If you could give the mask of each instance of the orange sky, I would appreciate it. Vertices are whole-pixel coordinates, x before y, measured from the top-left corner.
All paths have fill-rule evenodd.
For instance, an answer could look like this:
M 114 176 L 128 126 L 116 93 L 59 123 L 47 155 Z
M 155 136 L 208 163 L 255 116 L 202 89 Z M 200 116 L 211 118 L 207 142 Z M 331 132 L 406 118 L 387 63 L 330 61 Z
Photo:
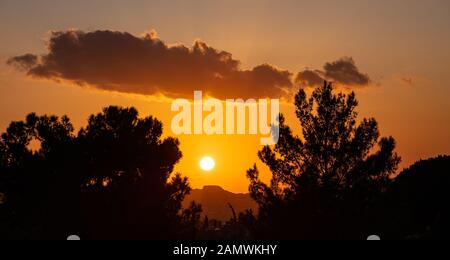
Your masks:
M 406 167 L 418 159 L 450 153 L 450 75 L 447 71 L 450 66 L 450 3 L 446 1 L 366 1 L 316 1 L 265 1 L 150 1 L 97 1 L 90 3 L 83 1 L 16 1 L 0 0 L 0 32 L 2 39 L 0 46 L 0 130 L 4 131 L 10 121 L 23 119 L 28 112 L 62 115 L 67 113 L 77 127 L 84 125 L 89 114 L 98 113 L 102 107 L 109 105 L 135 106 L 143 116 L 154 115 L 164 122 L 166 135 L 171 135 L 170 123 L 174 113 L 170 111 L 170 102 L 140 95 L 123 94 L 76 86 L 72 84 L 32 79 L 6 65 L 6 59 L 27 53 L 47 54 L 45 42 L 49 37 L 48 31 L 76 28 L 87 32 L 98 29 L 126 31 L 136 36 L 153 28 L 157 30 L 160 38 L 168 44 L 182 43 L 190 47 L 195 39 L 201 39 L 210 46 L 233 54 L 233 58 L 240 61 L 242 69 L 248 70 L 265 63 L 296 73 L 306 68 L 321 69 L 324 64 L 346 56 L 354 58 L 360 70 L 370 76 L 372 83 L 356 90 L 360 105 L 360 116 L 374 117 L 378 120 L 383 136 L 393 135 L 398 143 L 398 153 L 404 158 L 401 167 Z M 194 188 L 215 184 L 235 192 L 247 192 L 248 182 L 244 173 L 257 161 L 267 181 L 268 171 L 259 162 L 255 153 L 261 148 L 258 136 L 180 136 L 183 158 L 176 170 L 189 177 Z M 199 160 L 206 155 L 216 158 L 217 168 L 205 174 L 198 167 Z M 292 105 L 284 104 L 281 109 L 287 116 L 288 124 L 299 132 Z

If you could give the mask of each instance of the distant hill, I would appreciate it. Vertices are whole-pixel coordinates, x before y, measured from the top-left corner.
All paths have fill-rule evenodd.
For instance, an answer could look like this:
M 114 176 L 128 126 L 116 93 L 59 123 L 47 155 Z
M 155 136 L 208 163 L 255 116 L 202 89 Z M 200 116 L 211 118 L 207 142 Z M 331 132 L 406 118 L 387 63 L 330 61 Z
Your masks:
M 244 211 L 248 209 L 252 209 L 256 214 L 257 210 L 257 205 L 251 198 L 249 194 L 237 194 L 229 192 L 218 186 L 206 186 L 202 189 L 194 189 L 189 196 L 187 196 L 183 204 L 183 207 L 188 207 L 191 202 L 194 201 L 201 204 L 203 208 L 203 213 L 210 219 L 214 219 L 222 221 L 228 221 L 232 216 L 232 212 L 228 204 L 231 204 L 235 210 L 237 214 Z

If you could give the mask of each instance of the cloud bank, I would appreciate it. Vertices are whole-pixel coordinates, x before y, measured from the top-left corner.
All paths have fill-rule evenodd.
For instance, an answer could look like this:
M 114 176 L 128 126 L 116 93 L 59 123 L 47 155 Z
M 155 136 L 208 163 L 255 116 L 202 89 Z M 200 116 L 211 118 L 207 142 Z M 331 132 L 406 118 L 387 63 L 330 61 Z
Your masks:
M 217 98 L 281 98 L 295 92 L 299 85 L 317 86 L 328 80 L 351 86 L 361 86 L 370 84 L 369 76 L 360 73 L 352 58 L 345 58 L 324 65 L 324 71 L 314 70 L 307 70 L 300 72 L 295 79 L 293 73 L 287 70 L 283 70 L 269 64 L 263 64 L 247 70 L 241 68 L 240 61 L 233 58 L 231 53 L 218 50 L 201 41 L 197 41 L 190 47 L 182 45 L 168 45 L 151 33 L 138 37 L 125 32 L 105 31 L 87 32 L 72 30 L 52 32 L 48 45 L 48 53 L 43 55 L 28 54 L 14 57 L 8 60 L 8 64 L 26 72 L 30 77 L 60 81 L 69 81 L 82 86 L 88 86 L 104 90 L 147 95 L 162 94 L 170 98 L 191 97 L 194 90 L 201 90 Z

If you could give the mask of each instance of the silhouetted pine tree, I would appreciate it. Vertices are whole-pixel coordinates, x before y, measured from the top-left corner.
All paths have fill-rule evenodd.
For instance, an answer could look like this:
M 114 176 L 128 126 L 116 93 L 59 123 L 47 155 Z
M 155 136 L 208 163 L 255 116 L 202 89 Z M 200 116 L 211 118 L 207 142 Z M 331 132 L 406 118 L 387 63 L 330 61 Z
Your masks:
M 304 239 L 365 238 L 369 226 L 367 213 L 369 207 L 387 187 L 390 182 L 390 175 L 395 173 L 400 159 L 394 151 L 396 143 L 392 137 L 379 139 L 379 128 L 374 118 L 364 119 L 358 125 L 356 108 L 358 104 L 354 94 L 334 94 L 332 85 L 327 82 L 313 92 L 312 97 L 308 98 L 304 90 L 300 90 L 295 99 L 296 112 L 303 134 L 299 137 L 294 135 L 285 122 L 284 116 L 280 115 L 280 140 L 274 148 L 266 147 L 259 153 L 259 157 L 272 171 L 272 182 L 268 185 L 260 180 L 256 166 L 248 171 L 251 195 L 260 207 L 257 234 L 258 238 Z M 374 150 L 377 143 L 379 150 Z

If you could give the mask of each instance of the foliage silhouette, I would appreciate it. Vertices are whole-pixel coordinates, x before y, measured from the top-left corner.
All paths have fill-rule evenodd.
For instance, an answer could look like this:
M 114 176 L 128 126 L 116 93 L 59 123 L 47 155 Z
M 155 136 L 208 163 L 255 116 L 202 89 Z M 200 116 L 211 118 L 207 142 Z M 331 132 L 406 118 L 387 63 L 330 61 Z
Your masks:
M 392 137 L 379 139 L 379 130 L 375 119 L 365 119 L 358 125 L 356 108 L 358 104 L 354 94 L 334 94 L 331 83 L 325 82 L 324 86 L 315 90 L 309 99 L 304 90 L 300 90 L 295 99 L 296 113 L 302 128 L 302 137 L 296 137 L 285 123 L 284 117 L 280 114 L 280 140 L 274 148 L 266 147 L 257 155 L 272 171 L 272 179 L 269 186 L 260 180 L 256 166 L 248 171 L 250 182 L 250 193 L 260 207 L 256 237 L 266 239 L 347 239 L 367 237 L 368 223 L 368 209 L 388 186 L 390 182 L 390 175 L 394 174 L 400 161 L 399 156 L 394 152 L 395 142 Z M 374 147 L 378 142 L 379 149 L 373 153 Z
M 104 109 L 102 113 L 90 116 L 87 127 L 81 129 L 76 137 L 73 133 L 73 127 L 67 117 L 54 117 L 30 115 L 22 122 L 13 122 L 2 136 L 0 143 L 0 191 L 8 200 L 0 207 L 1 215 L 0 238 L 31 239 L 60 239 L 72 234 L 78 234 L 84 239 L 165 239 L 183 236 L 180 232 L 185 224 L 181 212 L 181 203 L 190 190 L 188 180 L 179 174 L 170 177 L 175 165 L 182 157 L 178 140 L 171 138 L 162 139 L 162 124 L 152 117 L 140 119 L 135 108 L 126 109 L 112 106 Z M 29 147 L 33 139 L 39 141 L 41 146 L 36 152 Z
M 441 156 L 418 162 L 401 172 L 386 194 L 378 209 L 379 212 L 387 216 L 381 224 L 380 229 L 384 231 L 384 237 L 392 239 L 447 239 L 450 229 L 450 191 L 448 188 L 450 185 L 450 156 Z
M 256 219 L 252 210 L 248 210 L 241 212 L 237 215 L 231 203 L 229 206 L 233 216 L 232 218 L 225 222 L 222 222 L 215 219 L 209 219 L 206 215 L 202 222 L 195 224 L 201 227 L 196 231 L 195 236 L 191 236 L 191 238 L 202 240 L 238 240 L 238 241 L 255 239 L 254 235 L 258 232 L 255 230 L 256 226 Z
M 267 239 L 364 239 L 371 233 L 389 239 L 445 239 L 450 230 L 450 174 L 450 156 L 444 156 L 418 162 L 393 178 L 400 160 L 395 151 L 394 138 L 380 138 L 377 122 L 373 119 L 364 119 L 357 125 L 357 102 L 354 94 L 334 94 L 331 84 L 326 83 L 308 98 L 304 90 L 300 90 L 295 101 L 297 115 L 302 127 L 302 136 L 295 136 L 280 114 L 280 141 L 274 148 L 266 147 L 257 155 L 272 171 L 272 179 L 269 186 L 261 181 L 256 166 L 248 171 L 251 197 L 260 205 L 257 216 L 250 210 L 237 214 L 232 204 L 228 205 L 233 216 L 226 224 L 207 217 L 201 220 L 202 206 L 194 202 L 186 209 L 182 209 L 182 202 L 191 189 L 187 178 L 172 173 L 176 164 L 182 156 L 177 138 L 162 138 L 163 128 L 161 122 L 152 117 L 140 118 L 135 108 L 106 107 L 100 114 L 90 116 L 88 124 L 77 133 L 67 117 L 28 115 L 24 121 L 12 122 L 0 139 L 0 239 L 64 239 L 73 233 L 84 239 L 220 239 L 234 240 Z
M 75 142 L 72 134 L 73 128 L 67 117 L 58 118 L 45 116 L 39 117 L 34 114 L 29 114 L 24 122 L 12 122 L 5 133 L 1 135 L 0 146 L 0 190 L 5 196 L 7 200 L 5 204 L 0 207 L 3 225 L 0 234 L 1 238 L 34 239 L 46 239 L 62 235 L 60 230 L 72 230 L 77 223 L 76 214 L 79 203 L 79 195 L 77 178 L 72 171 L 67 171 L 67 167 L 71 166 L 71 148 Z M 42 148 L 35 152 L 30 149 L 29 145 L 32 140 L 37 140 Z

